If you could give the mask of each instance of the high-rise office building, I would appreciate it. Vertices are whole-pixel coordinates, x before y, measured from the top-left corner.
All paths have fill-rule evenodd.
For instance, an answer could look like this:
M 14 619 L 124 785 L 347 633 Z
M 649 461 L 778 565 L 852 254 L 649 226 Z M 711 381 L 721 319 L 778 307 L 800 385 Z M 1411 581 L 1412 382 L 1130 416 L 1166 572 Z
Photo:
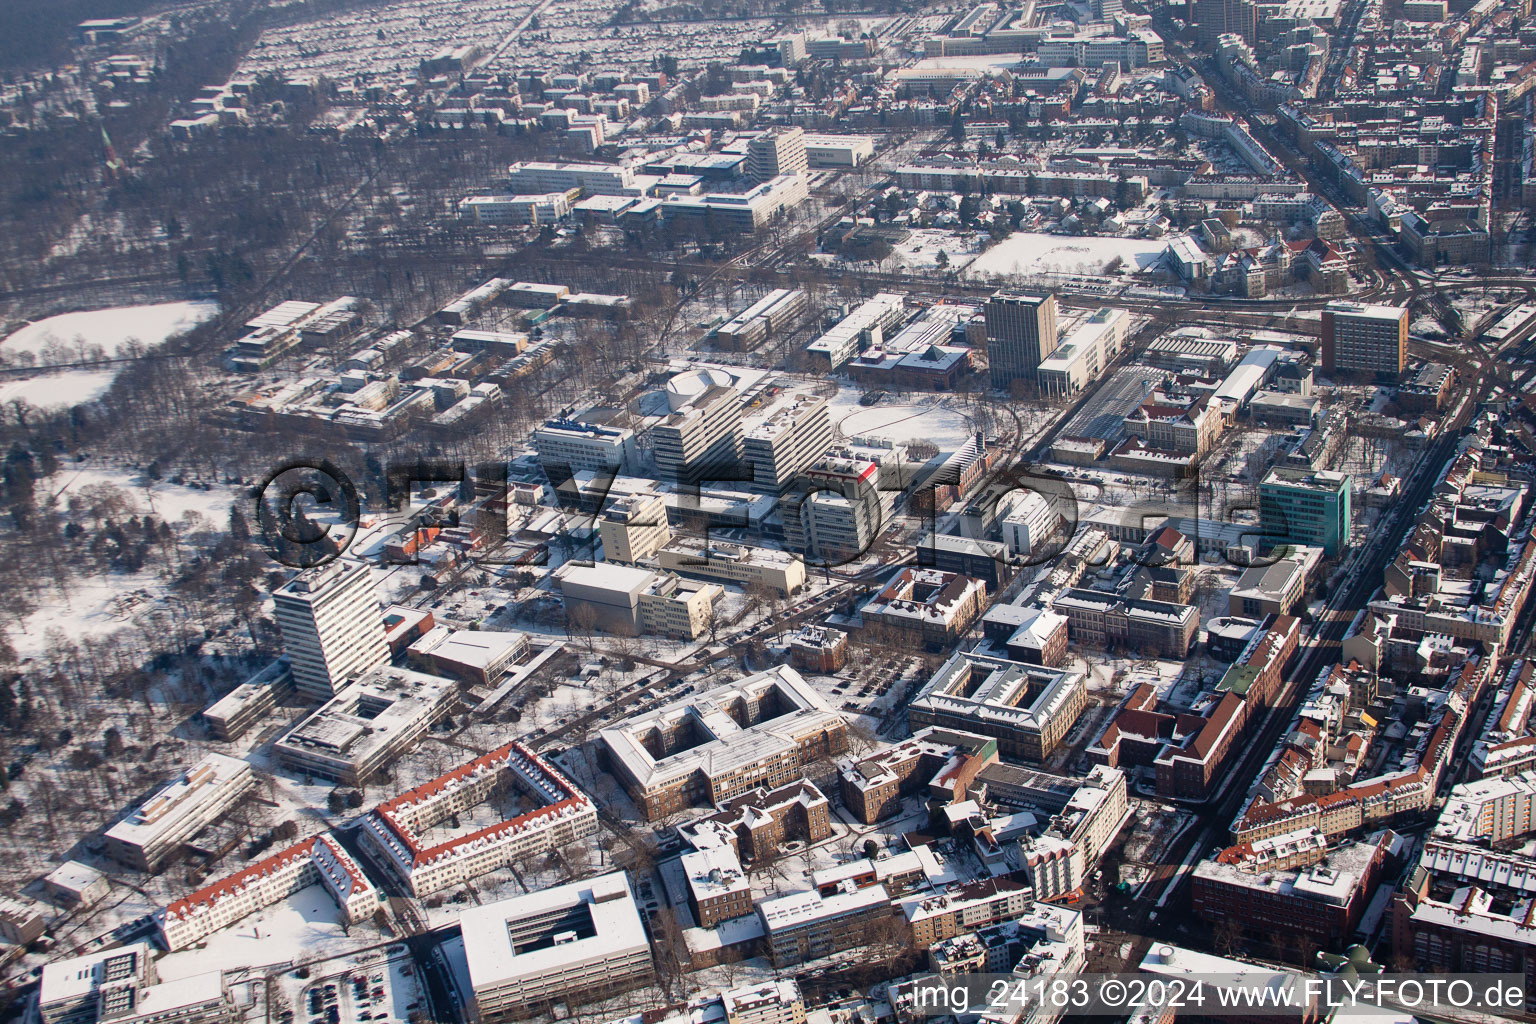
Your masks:
M 601 514 L 599 528 L 606 562 L 633 563 L 649 558 L 669 543 L 672 535 L 665 504 L 660 496 L 653 494 L 625 495 L 613 501 Z
M 765 45 L 775 52 L 780 67 L 793 68 L 806 58 L 806 41 L 804 32 L 787 34 L 766 40 Z
M 790 392 L 780 396 L 748 424 L 743 444 L 744 461 L 752 467 L 754 489 L 768 493 L 782 493 L 792 485 L 799 473 L 817 462 L 831 446 L 835 435 L 824 398 Z
M 1322 312 L 1320 353 L 1323 367 L 1326 371 L 1375 376 L 1399 376 L 1406 368 L 1409 319 L 1407 307 L 1338 301 L 1330 303 Z
M 1055 351 L 1057 338 L 1057 305 L 1054 293 L 1041 296 L 998 292 L 988 300 L 984 308 L 991 382 L 993 387 L 1007 389 L 1014 380 L 1034 382 L 1039 364 Z
M 1220 37 L 1225 34 L 1235 34 L 1242 37 L 1246 42 L 1253 43 L 1257 40 L 1257 6 L 1254 0 L 1195 0 L 1194 13 L 1200 47 L 1207 52 L 1214 52 Z
M 274 591 L 275 614 L 282 633 L 296 689 L 306 697 L 328 699 L 347 682 L 388 661 L 390 654 L 382 612 L 368 563 L 339 558 L 328 565 L 302 573 Z
M 1300 544 L 1323 547 L 1326 557 L 1338 557 L 1350 543 L 1352 531 L 1352 479 L 1347 474 L 1275 468 L 1260 482 L 1260 516 L 1262 536 L 1267 542 Z
M 800 475 L 796 494 L 790 496 L 780 504 L 787 549 L 807 555 L 812 561 L 827 565 L 840 564 L 861 557 L 886 526 L 891 508 L 891 492 L 879 489 L 879 467 L 874 461 L 841 452 L 832 452 Z
M 803 129 L 797 126 L 771 129 L 752 139 L 748 145 L 747 169 L 750 175 L 757 181 L 766 181 L 781 175 L 792 174 L 807 175 L 809 167 Z
M 732 386 L 709 386 L 703 393 L 693 397 L 660 423 L 653 427 L 650 435 L 658 473 L 663 479 L 689 484 L 708 479 L 736 480 L 743 471 L 742 454 L 743 434 L 741 396 Z

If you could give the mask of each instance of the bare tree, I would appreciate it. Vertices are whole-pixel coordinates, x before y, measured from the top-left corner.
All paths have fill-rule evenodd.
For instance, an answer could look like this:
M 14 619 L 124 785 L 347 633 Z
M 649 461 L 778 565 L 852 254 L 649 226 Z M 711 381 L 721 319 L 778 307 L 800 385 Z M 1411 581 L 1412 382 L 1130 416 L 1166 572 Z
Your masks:
M 594 652 L 598 617 L 596 611 L 589 605 L 584 602 L 579 602 L 566 607 L 567 631 L 569 635 L 582 637 L 589 653 Z
M 590 850 L 585 845 L 573 843 L 561 848 L 560 855 L 569 878 L 578 879 L 586 877 L 592 873 Z
M 848 752 L 856 756 L 862 756 L 872 751 L 879 746 L 879 738 L 869 726 L 861 720 L 857 720 L 848 725 L 846 732 Z
M 1243 936 L 1242 927 L 1239 921 L 1230 915 L 1225 915 L 1217 923 L 1214 930 L 1214 939 L 1218 950 L 1225 954 L 1232 954 L 1240 950 Z
M 679 985 L 684 985 L 688 966 L 685 940 L 672 908 L 663 905 L 655 914 L 653 920 L 653 934 L 655 938 L 657 975 L 660 986 L 670 1000 Z

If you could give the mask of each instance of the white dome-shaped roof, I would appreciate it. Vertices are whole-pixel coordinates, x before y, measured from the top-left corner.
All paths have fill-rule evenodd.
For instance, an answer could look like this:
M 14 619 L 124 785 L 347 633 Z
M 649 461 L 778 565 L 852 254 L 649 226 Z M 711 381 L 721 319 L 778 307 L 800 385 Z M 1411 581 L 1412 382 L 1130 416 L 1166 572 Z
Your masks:
M 688 370 L 675 375 L 666 383 L 665 392 L 670 409 L 675 412 L 687 406 L 713 387 L 730 386 L 733 382 L 732 376 L 726 370 L 715 368 L 702 368 Z

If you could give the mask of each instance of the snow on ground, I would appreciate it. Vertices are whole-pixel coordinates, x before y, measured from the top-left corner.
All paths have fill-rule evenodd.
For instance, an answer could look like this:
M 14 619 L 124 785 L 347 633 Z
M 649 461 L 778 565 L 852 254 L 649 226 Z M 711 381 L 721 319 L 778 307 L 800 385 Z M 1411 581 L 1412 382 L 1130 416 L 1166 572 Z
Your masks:
M 55 485 L 54 496 L 61 503 L 67 505 L 70 498 L 93 484 L 109 484 L 121 488 L 132 506 L 130 514 L 150 513 L 175 525 L 190 511 L 206 518 L 212 528 L 221 531 L 227 528 L 231 507 L 238 498 L 235 489 L 223 484 L 212 484 L 208 490 L 185 484 L 177 484 L 164 480 L 154 481 L 126 469 L 104 464 L 100 467 L 82 468 L 65 467 L 49 483 Z M 247 512 L 254 518 L 254 509 Z
M 199 300 L 61 314 L 26 325 L 0 341 L 0 365 L 56 366 L 116 357 L 131 340 L 151 349 L 219 313 L 218 302 Z M 0 403 L 23 401 L 37 410 L 48 412 L 94 401 L 107 391 L 116 376 L 115 368 L 81 369 L 49 373 L 40 371 L 31 377 L 0 381 Z
M 19 400 L 45 413 L 94 401 L 106 392 L 115 378 L 117 372 L 112 369 L 98 370 L 73 370 L 42 374 L 22 379 L 7 380 L 0 384 L 0 403 L 7 404 Z
M 373 926 L 355 926 L 356 935 L 348 936 L 340 924 L 337 906 L 322 884 L 314 884 L 208 937 L 203 945 L 168 954 L 155 963 L 162 980 L 177 980 L 213 971 L 310 959 L 326 955 L 339 955 L 349 950 L 378 940 Z
M 980 250 L 980 235 L 973 233 L 963 237 L 950 230 L 914 228 L 908 239 L 893 248 L 892 259 L 904 269 L 938 271 L 939 254 L 944 252 L 946 268 L 951 271 L 958 271 L 970 264 Z
M 21 618 L 19 628 L 9 636 L 20 657 L 35 656 L 43 651 L 50 628 L 60 629 L 73 640 L 102 635 L 131 626 L 139 614 L 164 607 L 165 580 L 159 568 L 148 568 L 136 573 L 113 573 L 72 576 L 66 595 L 52 589 L 34 610 Z M 237 498 L 233 489 L 219 483 L 208 490 L 162 481 L 153 482 L 127 469 L 104 464 L 90 468 L 65 468 L 44 483 L 62 507 L 92 485 L 111 484 L 121 489 L 129 515 L 150 513 L 171 524 L 182 542 L 228 529 L 230 507 Z M 183 517 L 192 512 L 200 518 L 189 520 Z
M 135 574 L 118 573 L 77 578 L 73 583 L 67 597 L 55 597 L 22 618 L 20 628 L 9 636 L 20 659 L 40 655 L 47 644 L 49 631 L 59 629 L 73 642 L 111 633 L 131 626 L 136 613 L 157 608 L 162 580 L 157 571 L 146 570 Z
M 398 957 L 389 961 L 384 1001 L 389 1004 L 389 1020 L 409 1020 L 410 1011 L 418 1005 L 421 998 L 420 976 L 417 965 L 408 957 Z
M 954 398 L 929 395 L 918 401 L 906 402 L 889 396 L 876 406 L 865 407 L 858 404 L 865 392 L 845 385 L 829 402 L 828 414 L 843 437 L 875 437 L 901 443 L 926 441 L 944 450 L 953 450 L 963 445 L 975 430 L 964 410 L 954 407 Z
M 1460 291 L 1452 294 L 1451 304 L 1461 316 L 1465 327 L 1470 330 L 1487 318 L 1489 324 L 1493 322 L 1491 314 L 1504 304 L 1517 296 L 1515 292 L 1498 289 L 1485 289 Z
M 970 263 L 963 274 L 970 277 L 984 277 L 989 275 L 1024 276 L 1043 274 L 1101 274 L 1107 264 L 1118 258 L 1123 260 L 1123 270 L 1128 273 L 1150 268 L 1161 259 L 1169 243 L 1165 240 L 1110 237 L 1066 236 L 1021 232 L 1012 234 L 983 253 Z
M 1141 659 L 1129 657 L 1118 657 L 1096 652 L 1093 656 L 1085 660 L 1089 668 L 1089 688 L 1124 693 L 1143 683 L 1150 683 L 1157 689 L 1162 700 L 1173 700 L 1185 677 L 1185 666 L 1183 662 L 1164 659 Z
M 22 352 L 32 353 L 39 365 L 53 365 L 100 357 L 113 358 L 129 340 L 137 340 L 150 348 L 217 315 L 220 307 L 215 300 L 198 300 L 68 313 L 31 323 L 0 340 L 0 357 L 13 361 Z
M 1445 333 L 1443 328 L 1435 317 L 1427 314 L 1415 317 L 1410 324 L 1410 330 L 1413 335 L 1429 338 L 1443 338 Z

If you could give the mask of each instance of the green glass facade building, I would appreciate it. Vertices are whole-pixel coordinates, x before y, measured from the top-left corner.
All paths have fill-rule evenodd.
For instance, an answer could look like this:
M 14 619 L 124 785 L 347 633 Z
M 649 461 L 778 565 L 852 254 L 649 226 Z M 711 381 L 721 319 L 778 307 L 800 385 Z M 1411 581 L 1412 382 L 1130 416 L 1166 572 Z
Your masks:
M 1338 557 L 1350 543 L 1352 530 L 1352 480 L 1347 474 L 1275 468 L 1262 480 L 1259 493 L 1261 528 L 1264 539 L 1270 543 L 1292 543 L 1322 547 L 1326 557 Z

